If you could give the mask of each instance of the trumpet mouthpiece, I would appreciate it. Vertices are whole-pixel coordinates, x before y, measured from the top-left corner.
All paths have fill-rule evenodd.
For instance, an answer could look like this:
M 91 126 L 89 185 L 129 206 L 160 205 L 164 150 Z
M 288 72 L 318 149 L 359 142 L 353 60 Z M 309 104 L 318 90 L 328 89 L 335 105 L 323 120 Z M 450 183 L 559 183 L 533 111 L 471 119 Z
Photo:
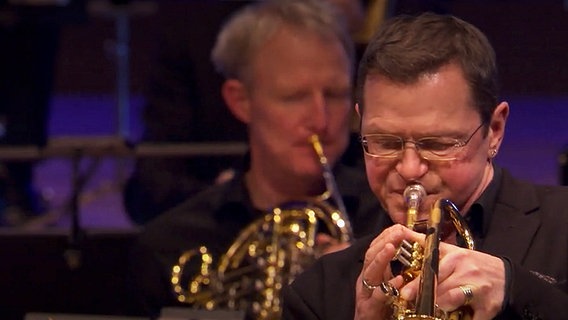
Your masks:
M 423 186 L 419 184 L 415 184 L 408 186 L 404 191 L 403 196 L 407 205 L 409 208 L 418 209 L 420 205 L 420 203 L 423 197 L 426 196 L 426 192 Z
M 423 186 L 419 184 L 410 185 L 404 190 L 403 195 L 405 202 L 407 205 L 407 219 L 406 226 L 411 229 L 415 229 L 414 228 L 417 218 L 418 212 L 422 198 L 427 194 Z

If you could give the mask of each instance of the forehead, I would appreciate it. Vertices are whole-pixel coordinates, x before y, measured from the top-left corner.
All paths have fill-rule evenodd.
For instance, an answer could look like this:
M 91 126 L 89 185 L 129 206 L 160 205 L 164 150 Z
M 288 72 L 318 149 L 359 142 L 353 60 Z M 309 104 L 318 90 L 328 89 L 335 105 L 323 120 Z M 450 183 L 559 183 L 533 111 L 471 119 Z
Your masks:
M 364 111 L 362 121 L 362 130 L 367 126 L 371 126 L 379 128 L 400 130 L 400 127 L 411 125 L 418 128 L 426 127 L 430 128 L 443 127 L 449 127 L 448 123 L 455 123 L 455 127 L 466 125 L 471 121 L 478 122 L 479 115 L 472 102 L 470 88 L 460 68 L 456 65 L 451 64 L 441 68 L 435 72 L 420 76 L 414 83 L 400 83 L 394 82 L 381 75 L 368 75 L 363 90 Z
M 299 32 L 295 28 L 284 25 L 280 28 L 262 45 L 258 49 L 252 58 L 252 64 L 253 74 L 255 77 L 259 76 L 268 77 L 284 75 L 291 77 L 299 77 L 303 75 L 316 75 L 322 72 L 328 72 L 333 71 L 338 74 L 345 74 L 349 77 L 352 71 L 352 66 L 350 62 L 348 54 L 339 39 L 330 35 L 324 35 L 306 30 Z

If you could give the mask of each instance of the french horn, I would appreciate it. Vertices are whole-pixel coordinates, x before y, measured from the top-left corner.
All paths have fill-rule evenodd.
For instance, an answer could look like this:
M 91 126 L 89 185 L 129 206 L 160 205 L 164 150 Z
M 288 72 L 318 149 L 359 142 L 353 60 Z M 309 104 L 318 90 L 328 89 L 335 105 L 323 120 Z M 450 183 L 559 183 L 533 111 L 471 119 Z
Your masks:
M 320 253 L 316 247 L 316 234 L 324 230 L 340 243 L 349 242 L 353 237 L 350 223 L 345 211 L 344 205 L 318 137 L 314 135 L 309 139 L 318 157 L 323 170 L 323 176 L 327 190 L 317 198 L 290 202 L 275 207 L 241 231 L 227 250 L 214 265 L 214 257 L 205 246 L 184 252 L 172 269 L 171 284 L 178 301 L 190 304 L 193 308 L 211 310 L 217 309 L 232 310 L 243 310 L 256 319 L 279 319 L 281 315 L 281 290 L 318 257 Z M 195 265 L 197 260 L 198 270 L 188 271 L 189 264 Z M 182 280 L 187 273 L 191 274 L 188 283 Z

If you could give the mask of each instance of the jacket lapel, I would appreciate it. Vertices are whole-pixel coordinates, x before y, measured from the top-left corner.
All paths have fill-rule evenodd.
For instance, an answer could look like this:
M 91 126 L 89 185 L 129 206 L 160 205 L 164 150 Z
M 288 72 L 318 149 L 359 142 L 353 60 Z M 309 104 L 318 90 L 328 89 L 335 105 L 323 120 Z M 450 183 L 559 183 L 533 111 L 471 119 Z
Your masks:
M 492 216 L 492 220 L 487 231 L 483 246 L 481 251 L 499 255 L 507 256 L 513 261 L 521 263 L 522 262 L 534 235 L 540 226 L 541 218 L 538 210 L 540 206 L 535 188 L 529 184 L 517 180 L 511 177 L 508 172 L 503 171 L 503 179 Z
M 533 238 L 541 223 L 541 217 L 539 213 L 540 204 L 536 190 L 532 185 L 515 179 L 504 169 L 501 184 L 491 221 L 482 245 L 478 250 L 496 255 L 506 256 L 515 262 L 522 263 Z M 380 232 L 393 223 L 385 212 L 381 224 Z M 365 251 L 363 251 L 359 262 L 362 266 Z

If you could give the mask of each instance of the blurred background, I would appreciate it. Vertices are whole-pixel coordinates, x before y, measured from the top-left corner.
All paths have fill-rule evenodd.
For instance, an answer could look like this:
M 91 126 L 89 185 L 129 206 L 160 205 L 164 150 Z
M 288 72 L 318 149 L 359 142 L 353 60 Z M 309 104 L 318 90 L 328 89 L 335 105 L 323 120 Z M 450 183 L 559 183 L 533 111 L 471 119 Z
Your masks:
M 115 247 L 105 254 L 123 255 L 122 246 L 114 246 L 116 240 L 122 244 L 135 233 L 138 225 L 126 212 L 123 199 L 125 183 L 136 168 L 153 168 L 152 164 L 137 167 L 137 159 L 144 157 L 134 149 L 145 137 L 149 127 L 144 120 L 173 121 L 170 127 L 191 132 L 193 139 L 184 139 L 184 134 L 163 134 L 153 139 L 166 144 L 172 142 L 206 143 L 243 142 L 244 133 L 239 125 L 232 122 L 218 95 L 220 80 L 210 65 L 208 55 L 220 23 L 229 14 L 248 1 L 210 0 L 111 1 L 101 0 L 0 0 L 0 25 L 5 29 L 0 47 L 4 90 L 0 96 L 0 106 L 11 99 L 9 95 L 32 80 L 44 79 L 40 86 L 46 101 L 40 111 L 24 111 L 24 117 L 33 129 L 41 126 L 41 119 L 45 119 L 45 137 L 31 139 L 32 133 L 23 133 L 28 139 L 11 143 L 0 107 L 0 137 L 5 136 L 0 149 L 0 163 L 9 157 L 32 160 L 31 187 L 46 218 L 19 231 L 26 233 L 58 234 L 51 246 L 40 250 L 35 258 L 24 254 L 37 240 L 0 237 L 0 254 L 9 255 L 20 262 L 0 273 L 36 280 L 29 269 L 22 274 L 22 263 L 33 264 L 63 247 L 67 250 L 81 244 L 82 229 L 103 235 L 94 240 Z M 495 161 L 511 170 L 517 177 L 543 184 L 568 184 L 568 170 L 565 164 L 568 144 L 568 1 L 558 0 L 397 0 L 386 2 L 384 15 L 430 11 L 454 14 L 474 24 L 487 34 L 496 50 L 501 76 L 503 98 L 512 106 L 504 144 Z M 146 107 L 153 104 L 157 96 L 177 95 L 194 101 L 191 122 L 177 124 L 174 119 L 184 119 L 185 114 L 174 108 L 152 113 L 144 112 Z M 184 153 L 159 149 L 150 158 L 171 157 L 182 158 Z M 25 149 L 29 144 L 52 147 L 53 153 L 46 155 Z M 36 305 L 35 309 L 59 310 L 57 302 Z M 58 270 L 70 267 L 72 263 L 68 259 L 56 262 Z M 15 280 L 4 279 L 1 288 L 16 287 Z M 25 97 L 37 96 L 32 89 L 39 84 L 30 84 L 31 90 L 21 94 Z M 115 265 L 104 265 L 105 270 L 119 272 Z M 86 249 L 99 253 L 100 247 L 87 245 Z M 195 90 L 184 87 L 184 83 L 197 83 Z M 109 278 L 100 275 L 100 281 L 111 286 Z M 170 103 L 177 104 L 181 98 L 170 98 Z M 54 283 L 42 278 L 46 287 Z M 375 1 L 362 1 L 368 7 Z M 114 311 L 110 306 L 100 312 Z M 15 51 L 16 46 L 22 46 L 22 51 Z M 92 310 L 78 307 L 76 311 Z M 24 55 L 34 60 L 21 59 Z
M 185 51 L 181 50 L 163 58 L 164 46 L 178 46 L 203 53 L 192 59 L 201 59 L 204 65 L 209 64 L 208 52 L 218 25 L 213 24 L 247 1 L 200 0 L 118 1 L 87 0 L 54 2 L 52 6 L 26 5 L 35 1 L 18 1 L 29 12 L 19 11 L 24 18 L 40 20 L 47 25 L 57 24 L 58 34 L 54 37 L 57 47 L 54 52 L 52 89 L 47 114 L 47 141 L 64 137 L 117 137 L 134 144 L 140 141 L 145 127 L 141 114 L 147 102 L 149 86 L 156 82 L 155 71 L 164 59 L 172 59 Z M 476 25 L 489 36 L 496 50 L 501 74 L 503 98 L 511 103 L 511 114 L 505 142 L 496 161 L 507 167 L 517 176 L 540 183 L 559 184 L 564 183 L 561 171 L 560 156 L 568 144 L 568 41 L 568 5 L 562 0 L 528 1 L 464 1 L 454 0 L 436 1 L 399 0 L 390 2 L 387 14 L 416 12 L 428 10 L 455 14 Z M 81 226 L 90 227 L 128 228 L 134 224 L 123 209 L 122 184 L 133 168 L 133 157 L 117 158 L 109 154 L 97 159 L 98 163 L 90 174 L 80 195 Z M 35 167 L 34 184 L 52 208 L 62 208 L 73 194 L 72 158 L 54 156 L 38 161 Z M 216 90 L 217 80 L 212 67 L 193 70 L 209 87 L 203 99 L 215 98 L 216 112 L 226 113 Z M 210 135 L 218 128 L 214 119 L 200 116 L 198 124 Z M 69 215 L 59 215 L 55 226 L 69 225 Z M 81 161 L 82 171 L 89 170 L 91 160 L 86 157 Z M 176 66 L 183 70 L 189 70 L 181 61 Z M 218 139 L 212 136 L 211 142 L 236 139 Z M 209 142 L 205 135 L 197 142 Z M 193 123 L 186 123 L 189 132 Z M 173 110 L 171 116 L 178 116 Z
M 247 1 L 216 1 L 180 0 L 104 2 L 84 0 L 84 8 L 66 9 L 66 21 L 60 24 L 59 45 L 54 64 L 53 93 L 48 114 L 48 138 L 74 136 L 109 136 L 118 135 L 133 143 L 140 141 L 144 127 L 142 116 L 151 75 L 164 37 L 175 37 L 181 46 L 187 46 L 190 38 L 183 40 L 189 28 L 206 35 L 214 34 L 216 26 L 209 26 L 214 9 L 225 13 Z M 503 98 L 511 103 L 511 114 L 504 145 L 497 158 L 497 162 L 507 167 L 517 176 L 540 183 L 559 184 L 565 182 L 561 171 L 560 156 L 568 144 L 568 4 L 561 0 L 442 1 L 396 0 L 391 5 L 390 11 L 396 13 L 430 10 L 455 14 L 476 25 L 489 36 L 496 50 L 501 74 Z M 132 167 L 132 158 L 100 158 L 100 163 L 86 185 L 81 200 L 81 223 L 86 227 L 128 228 L 132 223 L 124 211 L 119 180 L 129 173 Z M 41 160 L 35 167 L 37 188 L 48 198 L 51 206 L 59 206 L 70 197 L 72 183 L 70 159 L 53 158 Z M 211 45 L 213 39 L 197 39 L 190 46 L 201 47 L 203 64 L 208 64 L 206 45 Z M 215 95 L 218 88 L 211 86 L 209 95 Z M 63 217 L 57 223 L 63 225 L 69 222 Z M 206 124 L 214 132 L 214 121 Z M 203 75 L 204 79 L 210 79 L 211 75 Z M 200 118 L 204 123 L 212 119 Z M 222 104 L 218 110 L 224 112 Z

